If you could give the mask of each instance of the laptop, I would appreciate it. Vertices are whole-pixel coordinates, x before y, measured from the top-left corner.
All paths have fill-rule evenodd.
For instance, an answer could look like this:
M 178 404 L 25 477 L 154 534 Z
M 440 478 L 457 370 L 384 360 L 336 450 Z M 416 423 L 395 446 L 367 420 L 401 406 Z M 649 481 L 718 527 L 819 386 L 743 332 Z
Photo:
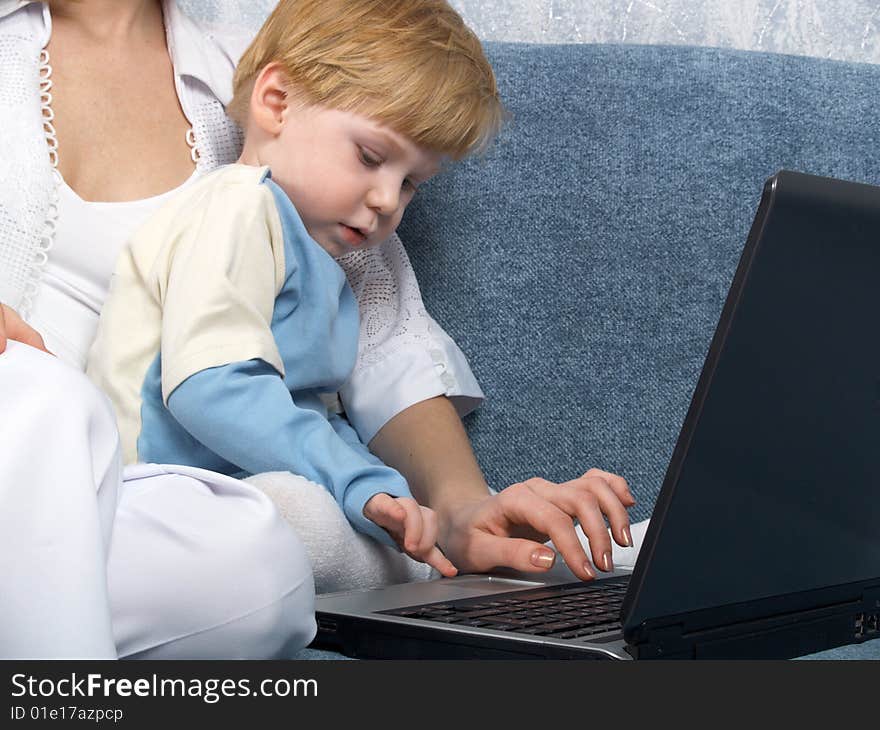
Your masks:
M 880 637 L 880 467 L 877 457 L 880 434 L 880 188 L 782 170 L 768 180 L 675 447 L 635 567 L 582 583 L 561 564 L 542 576 L 507 571 L 318 596 L 316 604 L 318 634 L 313 646 L 361 658 L 553 658 L 558 659 L 787 658 Z

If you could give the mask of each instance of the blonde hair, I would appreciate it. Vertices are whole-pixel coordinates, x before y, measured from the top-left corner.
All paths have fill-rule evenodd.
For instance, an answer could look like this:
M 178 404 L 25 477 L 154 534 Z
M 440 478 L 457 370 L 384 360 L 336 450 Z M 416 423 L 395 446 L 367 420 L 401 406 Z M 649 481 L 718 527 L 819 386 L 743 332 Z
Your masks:
M 431 150 L 458 159 L 485 147 L 499 129 L 506 114 L 499 98 L 494 74 L 477 37 L 445 0 L 280 0 L 239 63 L 233 79 L 234 95 L 227 112 L 242 126 L 255 80 L 262 69 L 272 62 L 280 63 L 293 89 L 304 95 L 308 103 L 364 114 Z

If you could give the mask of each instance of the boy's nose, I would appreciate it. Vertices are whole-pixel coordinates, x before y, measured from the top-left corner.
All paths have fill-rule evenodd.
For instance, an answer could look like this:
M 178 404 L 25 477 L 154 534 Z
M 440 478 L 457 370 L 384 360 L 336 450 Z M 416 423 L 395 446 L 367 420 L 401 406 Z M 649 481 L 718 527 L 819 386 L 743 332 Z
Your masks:
M 381 215 L 390 215 L 396 211 L 398 207 L 400 198 L 400 186 L 392 181 L 374 185 L 367 194 L 367 206 L 376 211 Z

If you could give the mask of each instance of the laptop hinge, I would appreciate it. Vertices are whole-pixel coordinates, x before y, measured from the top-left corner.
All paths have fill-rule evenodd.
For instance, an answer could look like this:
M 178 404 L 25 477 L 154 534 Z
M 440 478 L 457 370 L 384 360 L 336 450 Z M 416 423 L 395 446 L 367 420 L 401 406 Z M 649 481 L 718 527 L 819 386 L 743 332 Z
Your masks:
M 873 585 L 864 589 L 858 599 L 797 611 L 791 611 L 721 626 L 685 630 L 683 622 L 655 625 L 647 622 L 641 626 L 641 639 L 626 650 L 637 659 L 704 658 L 778 658 L 802 655 L 833 647 L 880 637 L 880 586 Z
M 862 603 L 863 611 L 856 615 L 854 624 L 855 634 L 855 639 L 859 641 L 876 638 L 880 637 L 880 587 L 872 587 L 864 591 Z

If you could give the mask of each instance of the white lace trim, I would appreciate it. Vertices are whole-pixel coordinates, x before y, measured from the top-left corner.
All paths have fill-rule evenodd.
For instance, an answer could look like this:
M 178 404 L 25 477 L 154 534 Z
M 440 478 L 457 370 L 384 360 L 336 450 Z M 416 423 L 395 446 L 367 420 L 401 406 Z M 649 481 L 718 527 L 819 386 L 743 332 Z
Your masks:
M 39 63 L 39 83 L 42 124 L 52 170 L 53 183 L 43 225 L 33 257 L 29 265 L 19 307 L 19 313 L 25 320 L 29 315 L 48 260 L 48 254 L 54 244 L 58 215 L 59 187 L 61 179 L 57 169 L 58 159 L 58 143 L 56 131 L 54 127 L 54 113 L 52 107 L 52 71 L 48 51 L 44 48 L 40 50 Z
M 394 235 L 379 247 L 350 252 L 337 260 L 345 272 L 349 283 L 357 298 L 361 319 L 357 368 L 365 368 L 382 361 L 401 348 L 412 346 L 426 349 L 437 366 L 444 358 L 429 330 L 429 319 L 422 300 L 419 288 L 406 253 L 398 237 Z
M 187 131 L 185 136 L 186 142 L 190 149 L 190 155 L 193 162 L 198 165 L 201 155 L 199 148 L 197 145 L 195 134 L 193 129 L 191 126 Z
M 239 156 L 243 142 L 243 132 L 226 115 L 223 107 L 215 98 L 204 98 L 191 105 L 189 119 L 192 127 L 186 141 L 192 141 L 192 147 L 195 151 L 193 158 L 201 172 L 208 172 L 220 166 L 234 162 Z

